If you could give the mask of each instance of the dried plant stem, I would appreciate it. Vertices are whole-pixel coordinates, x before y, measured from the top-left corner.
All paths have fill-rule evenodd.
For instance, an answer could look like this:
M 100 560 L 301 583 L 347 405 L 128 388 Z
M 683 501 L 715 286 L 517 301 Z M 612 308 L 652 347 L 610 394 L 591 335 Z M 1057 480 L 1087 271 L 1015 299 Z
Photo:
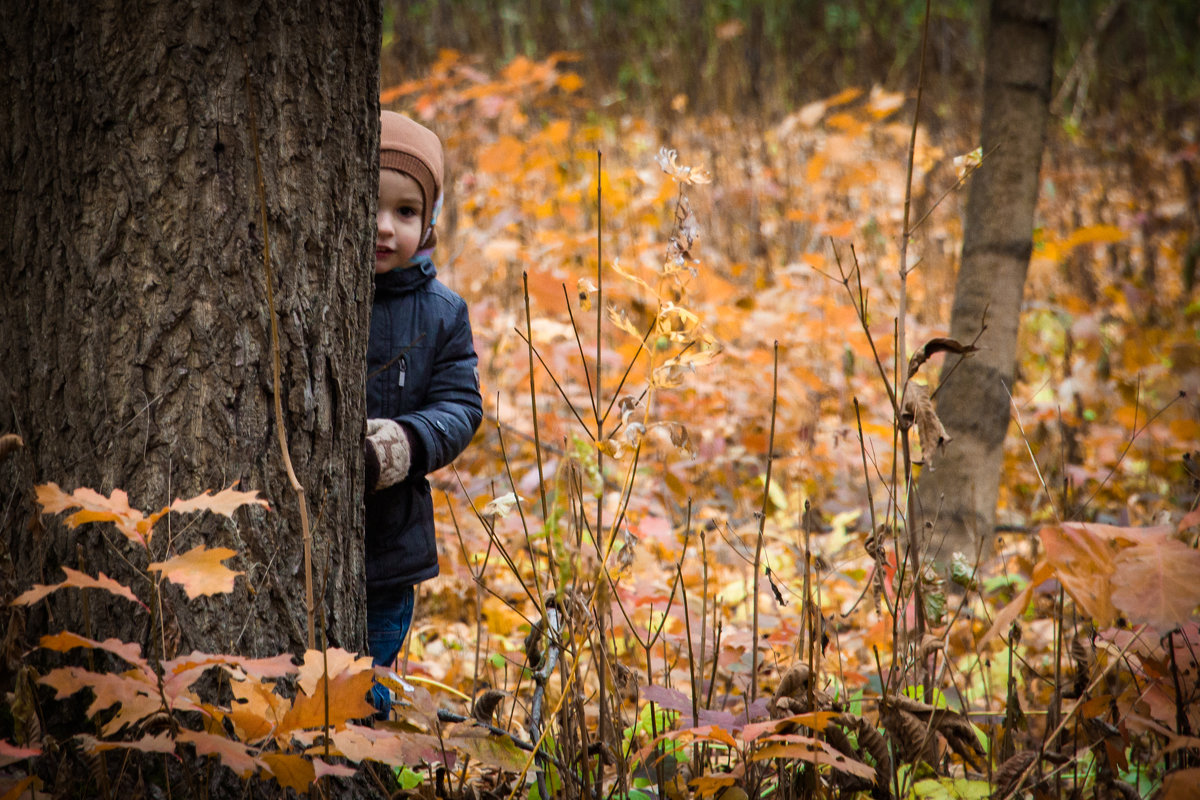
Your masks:
M 751 661 L 749 696 L 751 704 L 757 697 L 758 657 L 759 635 L 759 595 L 762 551 L 765 531 L 765 523 L 770 493 L 774 448 L 774 443 L 778 398 L 778 341 L 774 341 L 773 350 L 773 376 L 770 424 L 762 504 L 759 517 L 753 566 L 754 571 L 751 600 L 752 604 L 752 628 Z
M 305 489 L 296 476 L 290 457 L 282 407 L 281 364 L 279 336 L 273 286 L 273 272 L 271 264 L 267 210 L 257 122 L 251 89 L 248 61 L 245 70 L 245 82 L 256 173 L 256 183 L 260 209 L 263 243 L 263 258 L 271 342 L 274 407 L 277 435 L 284 464 L 290 484 L 297 497 L 301 519 L 305 580 L 305 594 L 307 618 L 307 648 L 315 649 L 315 608 L 312 573 L 312 542 Z

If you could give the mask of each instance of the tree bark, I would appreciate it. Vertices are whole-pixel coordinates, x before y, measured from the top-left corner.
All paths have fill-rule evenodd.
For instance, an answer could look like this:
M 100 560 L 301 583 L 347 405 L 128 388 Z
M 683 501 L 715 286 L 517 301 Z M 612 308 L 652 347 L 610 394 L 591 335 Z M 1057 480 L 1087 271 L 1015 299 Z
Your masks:
M 313 528 L 313 572 L 331 643 L 360 651 L 364 638 L 361 439 L 377 174 L 379 9 L 374 0 L 144 3 L 116 0 L 94 4 L 46 0 L 3 4 L 0 27 L 7 72 L 0 100 L 3 230 L 0 240 L 0 431 L 21 434 L 26 452 L 0 465 L 9 591 L 62 580 L 61 566 L 106 572 L 147 599 L 146 558 L 104 523 L 68 530 L 59 517 L 41 517 L 31 494 L 34 483 L 127 491 L 133 507 L 155 511 L 174 499 L 237 484 L 270 500 L 271 510 L 240 510 L 232 521 L 212 515 L 172 516 L 151 543 L 151 560 L 182 553 L 199 543 L 237 550 L 228 566 L 245 572 L 231 594 L 190 601 L 173 585 L 164 594 L 163 627 L 150 631 L 149 617 L 126 602 L 90 592 L 90 619 L 83 619 L 82 591 L 62 590 L 28 611 L 26 643 L 62 628 L 140 641 L 150 654 L 202 651 L 262 656 L 304 649 L 307 636 L 299 504 L 284 470 L 277 434 L 254 132 L 261 156 L 280 343 L 284 428 L 298 479 L 306 489 Z
M 935 468 L 925 467 L 919 482 L 920 515 L 932 523 L 932 546 L 945 560 L 955 549 L 972 555 L 989 545 L 994 526 L 1004 442 L 1010 414 L 1009 396 L 1015 375 L 1017 338 L 1023 291 L 1032 245 L 1032 229 L 1049 109 L 1058 4 L 1031 0 L 992 0 L 988 25 L 981 139 L 984 162 L 971 180 L 967 206 L 962 259 L 951 316 L 951 337 L 966 343 L 973 340 L 986 320 L 986 329 L 978 343 L 981 351 L 958 365 L 948 360 L 942 372 L 936 410 L 952 439 L 942 456 L 933 458 Z

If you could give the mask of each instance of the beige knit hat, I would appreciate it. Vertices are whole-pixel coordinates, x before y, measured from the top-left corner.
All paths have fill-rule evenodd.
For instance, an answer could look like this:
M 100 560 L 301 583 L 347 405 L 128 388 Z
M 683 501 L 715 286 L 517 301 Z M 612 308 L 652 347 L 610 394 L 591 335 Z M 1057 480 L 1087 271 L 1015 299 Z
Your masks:
M 436 235 L 433 229 L 436 219 L 435 214 L 441 198 L 443 175 L 443 153 L 440 141 L 433 132 L 409 118 L 395 112 L 381 111 L 380 168 L 394 170 L 411 176 L 421 187 L 424 201 L 422 218 L 423 230 L 422 248 L 431 248 L 436 242 Z

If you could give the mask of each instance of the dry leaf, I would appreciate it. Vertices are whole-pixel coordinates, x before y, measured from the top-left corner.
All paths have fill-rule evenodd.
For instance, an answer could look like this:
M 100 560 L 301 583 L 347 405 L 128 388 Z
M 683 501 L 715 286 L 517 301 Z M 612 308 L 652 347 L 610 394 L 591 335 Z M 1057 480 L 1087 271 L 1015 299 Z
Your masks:
M 908 366 L 908 375 L 910 379 L 929 358 L 938 353 L 947 352 L 966 356 L 979 350 L 975 345 L 964 345 L 953 339 L 938 337 L 930 340 L 914 352 L 910 358 Z
M 147 662 L 142 657 L 140 644 L 133 642 L 126 642 L 113 638 L 106 639 L 102 642 L 90 639 L 68 631 L 64 631 L 57 634 L 43 636 L 39 642 L 39 646 L 45 649 L 62 652 L 79 647 L 104 650 L 120 657 L 128 663 L 148 670 Z
M 918 428 L 923 456 L 927 466 L 931 468 L 934 455 L 939 452 L 951 438 L 947 433 L 937 415 L 927 386 L 919 383 L 908 383 L 904 396 L 900 424 L 903 429 L 909 429 L 915 421 Z
M 23 593 L 11 602 L 16 605 L 30 605 L 37 602 L 53 592 L 63 588 L 96 588 L 133 601 L 148 611 L 148 607 L 127 587 L 101 572 L 97 579 L 64 565 L 63 571 L 67 578 L 59 583 L 50 585 L 36 584 L 30 589 Z
M 248 778 L 264 765 L 246 745 L 223 736 L 183 729 L 177 735 L 177 741 L 193 744 L 198 755 L 206 755 L 217 756 L 223 764 L 231 769 L 241 778 Z
M 265 768 L 275 779 L 281 787 L 290 788 L 301 794 L 306 792 L 317 777 L 313 763 L 299 754 L 279 753 L 271 752 L 262 754 L 260 758 Z
M 317 691 L 319 682 L 327 673 L 330 679 L 366 672 L 373 674 L 372 658 L 365 656 L 361 657 L 337 647 L 333 647 L 325 651 L 313 650 L 306 651 L 303 664 L 299 668 L 298 686 L 307 694 L 312 695 Z
M 186 553 L 163 562 L 153 562 L 148 565 L 147 570 L 161 571 L 163 577 L 183 587 L 190 600 L 203 595 L 212 595 L 232 591 L 236 576 L 245 573 L 228 569 L 220 562 L 237 554 L 234 550 L 227 548 L 209 548 L 204 545 L 198 545 Z
M 1144 542 L 1122 549 L 1114 558 L 1112 602 L 1124 615 L 1131 624 L 1149 624 L 1163 634 L 1194 617 L 1195 612 L 1200 603 L 1200 552 L 1173 538 Z
M 511 738 L 493 733 L 487 728 L 471 722 L 454 725 L 446 732 L 446 741 L 486 765 L 511 773 L 519 773 L 524 769 L 527 762 L 532 759 L 532 754 L 523 751 L 515 745 Z

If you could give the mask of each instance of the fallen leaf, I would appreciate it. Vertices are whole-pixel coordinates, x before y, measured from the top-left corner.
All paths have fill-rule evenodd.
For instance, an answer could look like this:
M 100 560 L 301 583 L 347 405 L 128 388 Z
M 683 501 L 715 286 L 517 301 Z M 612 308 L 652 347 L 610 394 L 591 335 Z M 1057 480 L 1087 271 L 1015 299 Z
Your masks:
M 1167 539 L 1143 543 L 1122 549 L 1114 558 L 1112 602 L 1133 625 L 1147 623 L 1163 633 L 1192 618 L 1200 601 L 1200 552 L 1175 539 Z
M 511 738 L 493 733 L 487 728 L 471 722 L 454 725 L 445 733 L 446 741 L 486 765 L 511 773 L 520 773 L 532 756 L 516 746 Z

